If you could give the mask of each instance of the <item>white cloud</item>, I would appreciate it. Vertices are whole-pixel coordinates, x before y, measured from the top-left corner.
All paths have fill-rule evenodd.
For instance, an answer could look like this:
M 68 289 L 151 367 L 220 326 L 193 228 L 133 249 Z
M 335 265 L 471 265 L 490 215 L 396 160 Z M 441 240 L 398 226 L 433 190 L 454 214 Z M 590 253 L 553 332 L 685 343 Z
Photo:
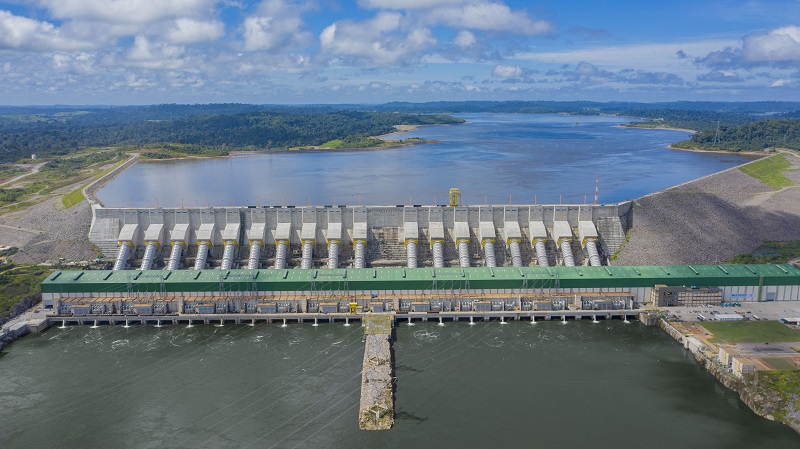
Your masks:
M 514 78 L 518 78 L 523 75 L 523 71 L 520 66 L 512 65 L 498 65 L 493 69 L 492 76 L 494 77 L 503 79 Z
M 39 5 L 48 9 L 54 17 L 62 19 L 81 19 L 141 24 L 165 19 L 183 17 L 199 17 L 207 15 L 215 6 L 218 0 L 35 0 Z
M 474 34 L 468 31 L 461 31 L 454 37 L 453 43 L 457 46 L 461 48 L 467 48 L 476 45 L 477 40 Z
M 31 50 L 73 50 L 95 48 L 94 43 L 73 39 L 65 36 L 61 29 L 50 23 L 15 15 L 7 11 L 0 10 L 0 49 Z
M 508 32 L 517 34 L 536 35 L 551 32 L 554 28 L 549 22 L 542 20 L 532 20 L 522 11 L 513 11 L 507 6 L 503 4 L 483 2 L 479 2 L 458 6 L 446 6 L 433 9 L 425 15 L 426 19 L 435 22 L 440 22 L 449 26 L 481 30 L 486 30 Z
M 216 20 L 208 21 L 202 21 L 186 18 L 179 18 L 174 20 L 174 28 L 168 30 L 165 36 L 170 43 L 177 44 L 188 44 L 207 41 L 213 41 L 218 39 L 224 35 L 224 24 Z
M 423 9 L 446 5 L 454 5 L 467 3 L 471 0 L 405 0 L 401 1 L 393 0 L 360 0 L 359 4 L 367 8 L 388 9 Z
M 184 55 L 185 51 L 184 47 L 152 42 L 145 36 L 136 36 L 134 43 L 127 55 L 126 65 L 142 68 L 151 69 L 177 69 L 185 65 Z
M 796 63 L 800 62 L 800 27 L 794 26 L 786 26 L 788 27 L 777 28 L 761 34 L 752 34 L 744 37 L 742 44 L 742 59 L 747 63 Z
M 679 56 L 679 51 L 683 55 L 692 55 L 705 54 L 721 47 L 735 45 L 735 41 L 712 40 L 708 41 L 638 44 L 613 46 L 602 46 L 556 52 L 541 52 L 523 53 L 515 55 L 512 59 L 531 60 L 548 63 L 567 64 L 583 61 L 590 61 L 594 64 L 614 68 L 626 68 L 634 64 L 640 69 L 663 71 L 676 71 L 681 64 L 687 68 L 694 69 L 689 61 L 680 62 L 688 58 Z
M 779 87 L 790 86 L 794 82 L 790 79 L 781 79 L 777 80 L 771 84 L 771 87 Z
M 346 21 L 334 23 L 323 30 L 320 36 L 320 44 L 322 51 L 332 55 L 358 58 L 370 60 L 379 65 L 387 65 L 407 63 L 410 57 L 418 57 L 421 52 L 437 42 L 428 28 L 415 28 L 407 32 L 400 30 L 402 15 L 398 13 L 383 12 L 376 15 L 373 19 L 363 22 L 354 22 Z
M 244 48 L 249 51 L 265 50 L 270 51 L 285 48 L 293 48 L 308 44 L 311 40 L 311 34 L 304 30 L 304 23 L 300 15 L 306 8 L 288 3 L 281 0 L 266 0 L 260 4 L 256 14 L 245 19 L 243 27 Z

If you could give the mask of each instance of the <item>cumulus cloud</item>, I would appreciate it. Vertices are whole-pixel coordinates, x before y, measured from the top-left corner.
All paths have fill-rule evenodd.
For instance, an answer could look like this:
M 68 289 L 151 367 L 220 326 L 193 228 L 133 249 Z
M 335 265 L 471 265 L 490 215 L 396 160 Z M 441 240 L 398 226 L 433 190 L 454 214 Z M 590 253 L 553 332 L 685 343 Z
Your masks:
M 402 1 L 392 0 L 360 0 L 359 4 L 367 8 L 390 9 L 423 9 L 446 5 L 455 5 L 469 3 L 471 0 L 406 0 Z
M 461 48 L 468 48 L 473 46 L 477 44 L 477 40 L 475 35 L 468 31 L 461 31 L 454 37 L 453 43 L 457 46 Z
M 800 63 L 800 27 L 794 26 L 789 26 L 771 30 L 766 33 L 760 34 L 752 34 L 747 36 L 743 39 L 742 52 L 743 61 L 751 63 Z
M 169 29 L 166 33 L 166 37 L 169 42 L 175 44 L 188 44 L 207 41 L 213 41 L 222 37 L 225 33 L 224 24 L 216 20 L 208 21 L 200 21 L 188 18 L 179 18 L 174 20 L 174 28 Z
M 421 23 L 431 26 L 442 24 L 447 26 L 479 30 L 496 31 L 527 35 L 536 35 L 551 32 L 554 28 L 552 24 L 544 20 L 533 20 L 524 10 L 513 10 L 502 2 L 495 2 L 483 0 L 406 0 L 402 1 L 390 0 L 362 0 L 358 3 L 364 7 L 385 10 L 402 10 L 415 13 L 416 19 Z
M 0 49 L 29 50 L 76 50 L 94 48 L 94 43 L 73 39 L 65 36 L 61 29 L 50 23 L 15 15 L 7 11 L 0 10 Z
M 542 20 L 532 20 L 524 12 L 514 11 L 504 4 L 483 2 L 461 5 L 436 7 L 425 15 L 426 20 L 436 23 L 440 23 L 450 26 L 479 30 L 498 31 L 530 35 L 544 34 L 552 31 L 553 27 L 549 22 Z
M 205 15 L 214 8 L 218 0 L 34 0 L 35 3 L 42 7 L 47 8 L 54 17 L 61 19 L 81 19 L 123 23 L 146 23 L 166 19 L 182 17 L 197 17 Z
M 304 30 L 304 24 L 301 15 L 306 9 L 302 6 L 279 0 L 266 0 L 260 4 L 256 14 L 245 19 L 243 27 L 244 48 L 249 51 L 265 50 L 270 51 L 282 48 L 292 48 L 304 45 L 311 41 L 311 34 Z
M 523 71 L 521 67 L 516 65 L 496 65 L 493 70 L 492 75 L 494 77 L 503 79 L 514 78 L 518 78 L 523 76 Z
M 777 66 L 781 67 L 800 66 L 800 26 L 788 26 L 770 30 L 762 33 L 755 33 L 744 36 L 739 47 L 730 46 L 720 50 L 710 52 L 702 57 L 696 58 L 695 62 L 700 65 L 716 69 L 764 66 Z
M 136 36 L 134 43 L 127 55 L 126 63 L 130 66 L 149 69 L 177 69 L 182 67 L 185 62 L 184 58 L 185 50 L 183 46 L 177 46 L 169 45 L 164 43 L 152 42 L 145 36 Z
M 425 28 L 415 28 L 408 31 L 401 30 L 402 14 L 391 12 L 381 12 L 370 20 L 363 22 L 344 21 L 335 23 L 325 28 L 320 35 L 320 46 L 323 51 L 331 55 L 356 58 L 369 60 L 379 65 L 387 65 L 408 63 L 410 57 L 418 57 L 420 53 L 437 42 L 430 30 Z

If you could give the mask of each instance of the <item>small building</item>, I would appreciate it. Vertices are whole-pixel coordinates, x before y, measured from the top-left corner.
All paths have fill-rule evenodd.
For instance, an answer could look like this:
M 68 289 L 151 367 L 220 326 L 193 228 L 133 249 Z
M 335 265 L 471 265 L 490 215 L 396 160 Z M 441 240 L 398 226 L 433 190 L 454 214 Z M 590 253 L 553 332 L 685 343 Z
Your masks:
M 700 354 L 706 349 L 706 345 L 701 341 L 695 337 L 688 337 L 685 342 L 685 348 L 694 354 Z
M 337 313 L 339 309 L 339 305 L 338 302 L 320 302 L 319 305 L 319 312 L 325 314 L 333 313 Z
M 723 290 L 717 287 L 698 287 L 670 286 L 663 284 L 657 284 L 651 291 L 651 304 L 658 307 L 673 306 L 718 305 L 722 303 L 723 297 Z
M 730 367 L 732 363 L 733 358 L 740 355 L 731 348 L 733 347 L 720 345 L 719 350 L 718 356 L 719 362 L 725 366 Z
M 746 374 L 754 374 L 755 370 L 754 364 L 749 359 L 739 356 L 741 357 L 733 357 L 732 364 L 732 369 L 734 374 L 738 377 L 742 377 Z
M 37 160 L 37 156 L 34 152 L 32 155 L 31 153 L 31 160 Z
M 743 316 L 738 314 L 733 313 L 730 313 L 726 314 L 719 314 L 715 315 L 715 319 L 718 321 L 741 321 L 745 318 Z
M 780 318 L 780 321 L 785 324 L 794 325 L 800 325 L 800 317 L 788 317 L 786 318 Z

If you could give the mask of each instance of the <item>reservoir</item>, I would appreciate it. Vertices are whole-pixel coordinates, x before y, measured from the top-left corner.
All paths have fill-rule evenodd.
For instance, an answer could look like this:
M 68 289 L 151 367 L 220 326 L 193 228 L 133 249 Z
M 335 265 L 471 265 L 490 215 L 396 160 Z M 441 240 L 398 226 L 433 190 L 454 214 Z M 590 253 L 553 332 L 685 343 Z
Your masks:
M 334 324 L 281 326 L 276 324 L 228 325 L 102 327 L 71 326 L 26 336 L 0 354 L 0 447 L 253 448 L 327 447 L 334 448 L 392 448 L 491 447 L 550 448 L 581 447 L 606 448 L 746 447 L 797 448 L 800 437 L 785 426 L 758 417 L 694 361 L 686 351 L 659 328 L 617 321 L 583 322 L 511 322 L 505 325 L 496 322 L 399 325 L 394 343 L 396 374 L 396 424 L 390 431 L 359 432 L 357 421 L 363 345 L 360 326 Z
M 428 126 L 395 135 L 391 139 L 418 137 L 441 142 L 388 150 L 331 153 L 267 154 L 244 155 L 226 158 L 138 163 L 123 173 L 97 193 L 107 207 L 177 207 L 245 205 L 352 205 L 445 204 L 450 187 L 460 187 L 463 204 L 494 204 L 573 203 L 593 202 L 595 178 L 599 177 L 601 203 L 611 203 L 635 198 L 746 162 L 744 157 L 731 154 L 694 153 L 666 149 L 669 144 L 689 138 L 689 133 L 671 130 L 622 129 L 613 126 L 632 121 L 621 117 L 508 114 L 463 114 L 466 124 L 447 126 Z

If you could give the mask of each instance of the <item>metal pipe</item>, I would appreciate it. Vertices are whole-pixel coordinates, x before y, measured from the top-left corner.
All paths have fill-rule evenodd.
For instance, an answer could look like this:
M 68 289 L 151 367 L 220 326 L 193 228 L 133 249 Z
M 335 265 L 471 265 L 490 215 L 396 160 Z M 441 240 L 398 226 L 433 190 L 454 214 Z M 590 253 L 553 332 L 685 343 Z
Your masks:
M 313 241 L 309 240 L 303 241 L 302 251 L 301 268 L 304 269 L 312 269 L 313 247 Z
M 443 242 L 440 240 L 435 240 L 432 245 L 433 259 L 433 264 L 435 268 L 439 268 L 444 267 Z
M 262 247 L 262 241 L 258 240 L 251 242 L 249 259 L 248 260 L 248 269 L 258 269 L 259 265 L 259 261 Z
M 563 266 L 575 266 L 575 263 L 571 247 L 571 241 L 567 239 L 562 239 L 559 245 L 561 249 L 563 260 Z
M 469 244 L 469 240 L 460 240 L 456 243 L 458 243 L 458 251 L 459 261 L 460 267 L 465 268 L 470 267 Z
M 601 266 L 601 260 L 596 245 L 596 241 L 591 239 L 586 241 L 585 247 L 589 256 L 589 261 L 591 266 Z
M 546 246 L 544 240 L 537 240 L 534 245 L 537 258 L 538 266 L 548 266 L 549 264 L 547 255 L 546 250 Z
M 206 262 L 208 255 L 210 244 L 207 240 L 199 242 L 197 255 L 195 261 L 194 270 L 201 270 L 205 268 Z
M 511 254 L 512 266 L 517 267 L 522 267 L 522 258 L 520 245 L 518 240 L 514 239 L 509 242 L 509 250 Z
M 355 243 L 354 252 L 354 268 L 365 268 L 365 262 L 366 254 L 365 241 L 361 240 L 357 240 Z
M 140 268 L 142 270 L 149 270 L 152 268 L 153 262 L 158 246 L 158 242 L 148 242 L 145 251 Z
M 334 269 L 338 268 L 339 263 L 338 259 L 339 259 L 339 240 L 330 240 L 328 243 L 328 260 L 327 264 L 329 269 Z
M 418 268 L 417 242 L 414 240 L 408 240 L 406 244 L 407 260 L 407 268 Z
M 226 241 L 225 243 L 221 267 L 222 270 L 228 270 L 232 268 L 233 260 L 235 252 L 235 242 L 231 241 Z
M 490 240 L 486 240 L 483 245 L 484 255 L 487 268 L 488 267 L 495 267 L 497 266 L 496 262 L 496 258 L 494 245 L 494 241 Z
M 130 242 L 119 242 L 119 249 L 118 253 L 117 258 L 114 265 L 113 270 L 124 270 L 126 267 L 128 258 L 130 257 L 130 253 L 133 248 L 133 244 Z
M 167 268 L 169 270 L 176 270 L 179 268 L 180 262 L 181 257 L 184 244 L 180 241 L 173 241 L 172 244 L 171 252 Z
M 283 240 L 278 240 L 276 247 L 276 256 L 275 269 L 284 269 L 286 266 L 286 257 L 288 242 Z

